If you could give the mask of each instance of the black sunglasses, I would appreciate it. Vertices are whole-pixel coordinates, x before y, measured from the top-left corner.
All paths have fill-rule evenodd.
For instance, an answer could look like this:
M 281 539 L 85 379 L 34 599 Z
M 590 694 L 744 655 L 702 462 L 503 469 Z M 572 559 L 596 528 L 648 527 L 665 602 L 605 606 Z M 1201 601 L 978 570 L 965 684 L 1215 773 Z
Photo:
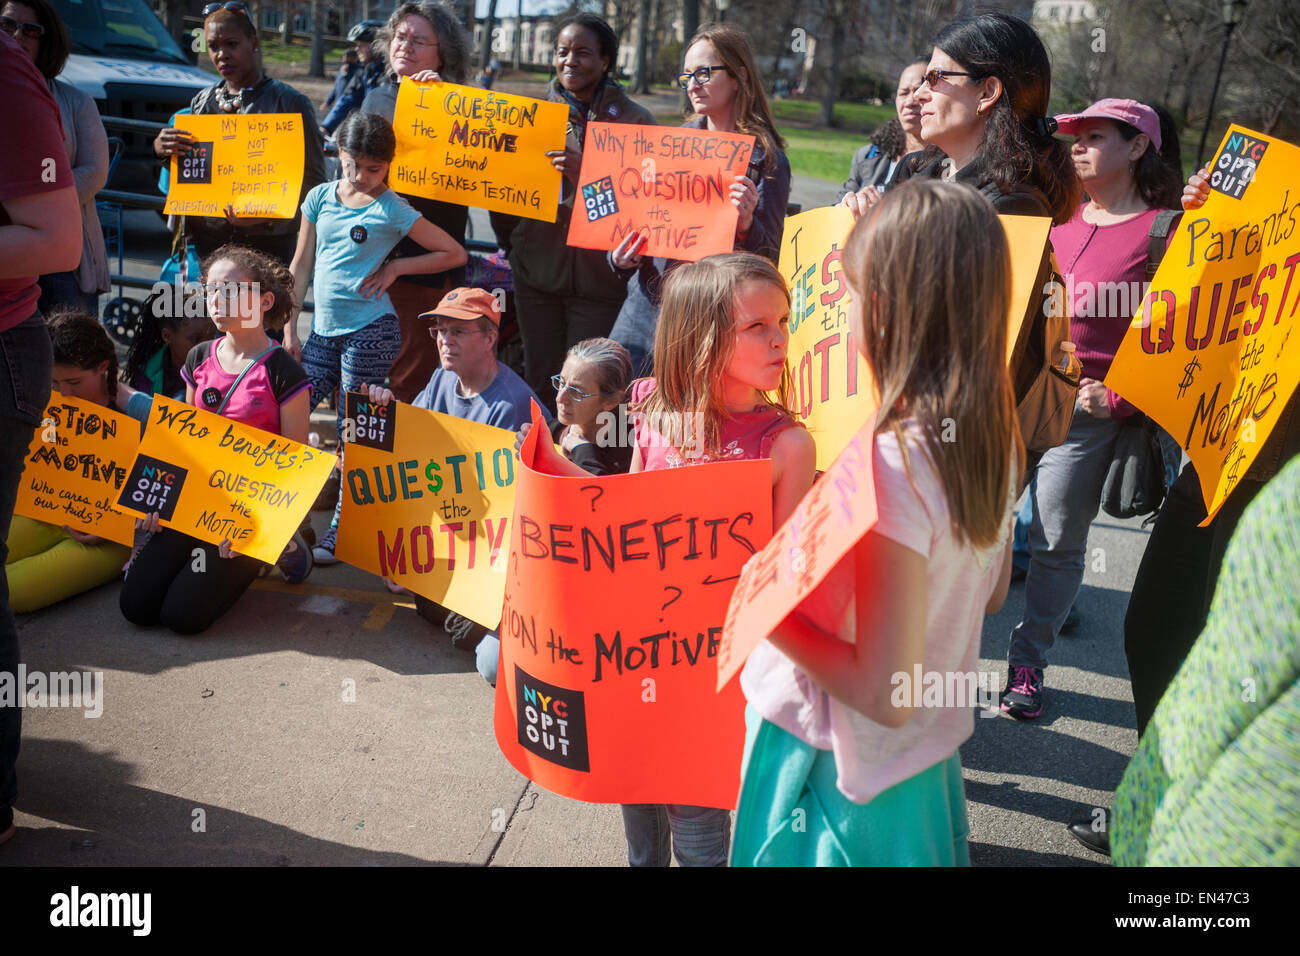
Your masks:
M 924 75 L 924 81 L 932 88 L 936 86 L 940 80 L 947 77 L 958 76 L 974 77 L 974 73 L 933 69 L 928 71 Z
M 228 2 L 216 2 L 210 3 L 203 7 L 201 15 L 205 18 L 218 10 L 223 9 L 238 12 L 242 12 L 252 23 L 252 16 L 247 6 L 238 0 L 228 0 Z
M 684 90 L 688 89 L 689 82 L 692 78 L 700 85 L 708 85 L 714 72 L 731 72 L 728 67 L 720 65 L 702 67 L 693 72 L 679 74 L 677 78 L 679 87 Z
M 41 24 L 32 22 L 21 22 L 6 16 L 0 16 L 0 30 L 12 36 L 16 36 L 20 30 L 25 37 L 39 39 L 44 35 L 45 29 Z

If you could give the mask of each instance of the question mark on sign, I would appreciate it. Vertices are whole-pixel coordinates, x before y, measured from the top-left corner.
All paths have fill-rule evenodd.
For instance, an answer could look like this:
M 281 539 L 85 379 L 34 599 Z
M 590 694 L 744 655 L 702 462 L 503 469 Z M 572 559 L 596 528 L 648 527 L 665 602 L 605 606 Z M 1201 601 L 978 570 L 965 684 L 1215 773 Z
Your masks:
M 595 512 L 595 504 L 603 495 L 604 489 L 599 486 L 591 485 L 587 486 L 582 486 L 581 490 L 591 490 L 596 492 L 590 503 L 592 512 Z
M 682 596 L 683 590 L 677 587 L 670 585 L 665 585 L 664 588 L 665 592 L 671 590 L 677 592 L 674 596 L 661 606 L 661 610 L 667 610 L 665 609 L 676 601 Z M 662 622 L 663 618 L 658 619 Z
M 518 572 L 518 552 L 515 552 L 511 555 L 512 559 L 512 565 L 517 583 L 519 579 Z

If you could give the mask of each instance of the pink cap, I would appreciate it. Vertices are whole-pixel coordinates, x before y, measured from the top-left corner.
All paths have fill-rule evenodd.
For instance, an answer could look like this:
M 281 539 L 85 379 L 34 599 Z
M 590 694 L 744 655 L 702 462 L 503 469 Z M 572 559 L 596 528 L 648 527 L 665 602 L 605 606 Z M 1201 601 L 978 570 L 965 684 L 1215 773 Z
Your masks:
M 1132 99 L 1107 98 L 1098 101 L 1080 113 L 1057 115 L 1059 133 L 1074 134 L 1082 120 L 1097 118 L 1117 120 L 1126 123 L 1146 135 L 1158 151 L 1162 144 L 1159 118 L 1151 107 Z

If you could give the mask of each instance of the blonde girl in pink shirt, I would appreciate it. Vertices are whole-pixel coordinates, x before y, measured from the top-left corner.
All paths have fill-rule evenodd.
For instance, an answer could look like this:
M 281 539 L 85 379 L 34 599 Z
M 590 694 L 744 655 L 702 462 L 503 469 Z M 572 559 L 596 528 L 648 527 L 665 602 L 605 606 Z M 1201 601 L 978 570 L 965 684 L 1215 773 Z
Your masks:
M 968 865 L 966 809 L 957 747 L 973 732 L 975 700 L 944 700 L 941 707 L 897 692 L 918 668 L 957 688 L 970 686 L 956 677 L 975 672 L 983 617 L 1002 605 L 1010 577 L 1009 518 L 1024 457 L 1005 360 L 1010 266 L 1003 232 L 992 207 L 973 190 L 960 184 L 918 179 L 894 189 L 854 227 L 842 263 L 853 293 L 852 326 L 881 398 L 872 454 L 879 520 L 796 611 L 779 623 L 746 663 L 741 682 L 749 703 L 746 759 L 734 836 L 732 865 Z

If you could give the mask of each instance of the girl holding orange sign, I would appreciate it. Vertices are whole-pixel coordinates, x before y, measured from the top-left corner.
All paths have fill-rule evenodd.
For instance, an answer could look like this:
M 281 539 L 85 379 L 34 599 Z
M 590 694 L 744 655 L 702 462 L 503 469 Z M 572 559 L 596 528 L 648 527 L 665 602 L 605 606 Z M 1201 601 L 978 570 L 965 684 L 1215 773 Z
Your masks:
M 792 384 L 786 361 L 789 336 L 790 293 L 783 278 L 769 260 L 748 252 L 709 257 L 675 270 L 666 283 L 653 354 L 657 379 L 636 382 L 631 395 L 638 418 L 631 473 L 717 461 L 769 458 L 772 462 L 774 527 L 785 521 L 811 486 L 815 470 L 815 447 L 811 436 L 787 411 Z M 726 863 L 731 825 L 729 810 L 679 805 L 626 805 L 622 808 L 631 866 L 668 866 L 671 848 L 681 866 L 720 866 Z
M 946 700 L 938 707 L 896 693 L 899 678 L 921 670 L 948 675 L 975 673 L 983 616 L 1001 606 L 1010 580 L 1010 515 L 1025 457 L 1005 357 L 1009 256 L 993 208 L 975 192 L 950 182 L 914 181 L 892 189 L 855 227 L 844 250 L 843 269 L 853 291 L 851 322 L 881 397 L 872 450 L 878 521 L 748 659 L 740 683 L 749 702 L 746 757 L 737 815 L 732 865 L 969 865 L 966 812 L 958 746 L 973 733 L 973 701 Z

